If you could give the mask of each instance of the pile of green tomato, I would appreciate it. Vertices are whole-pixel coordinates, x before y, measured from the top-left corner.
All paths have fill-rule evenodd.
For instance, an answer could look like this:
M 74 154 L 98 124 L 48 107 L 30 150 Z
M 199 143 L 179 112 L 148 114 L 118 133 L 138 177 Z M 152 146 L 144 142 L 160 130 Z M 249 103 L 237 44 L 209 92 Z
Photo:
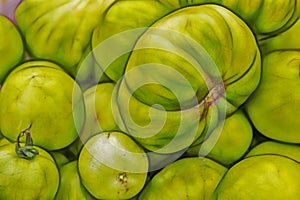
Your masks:
M 300 4 L 300 0 L 95 0 L 18 0 L 14 1 L 0 1 L 0 136 L 0 200 L 90 200 L 94 199 L 109 200 L 117 199 L 143 200 L 300 200 Z

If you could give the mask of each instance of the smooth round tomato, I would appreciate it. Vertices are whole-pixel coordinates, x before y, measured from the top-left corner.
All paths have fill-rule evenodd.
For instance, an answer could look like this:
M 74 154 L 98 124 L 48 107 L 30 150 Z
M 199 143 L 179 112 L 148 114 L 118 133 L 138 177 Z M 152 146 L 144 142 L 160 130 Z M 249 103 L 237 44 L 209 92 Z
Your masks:
M 78 164 L 79 173 L 83 184 L 90 193 L 97 198 L 102 199 L 128 199 L 138 194 L 143 187 L 146 181 L 148 169 L 148 159 L 145 153 L 130 137 L 123 133 L 119 132 L 103 132 L 105 133 L 100 133 L 90 138 L 84 146 L 79 155 Z
M 26 143 L 13 143 L 4 138 L 0 142 L 0 199 L 11 200 L 19 199 L 24 200 L 40 199 L 41 200 L 52 200 L 56 194 L 59 184 L 59 173 L 54 160 L 48 152 L 41 148 L 36 146 L 32 146 L 30 135 L 26 131 Z
M 276 200 L 287 199 L 298 199 L 300 195 L 299 184 L 300 186 L 300 164 L 294 160 L 284 156 L 276 155 L 261 155 L 249 157 L 240 161 L 230 168 L 221 181 L 214 193 L 214 200 L 218 199 L 223 200 L 237 199 L 242 200 L 265 199 L 272 199 Z
M 29 61 L 24 63 L 13 70 L 6 79 L 2 87 L 0 94 L 0 129 L 4 136 L 13 141 L 17 138 L 18 133 L 30 127 L 30 131 L 35 145 L 41 146 L 47 150 L 54 150 L 64 148 L 73 142 L 78 136 L 77 131 L 83 127 L 84 115 L 84 106 L 82 93 L 78 84 L 56 64 L 46 61 L 39 61 Z
M 78 170 L 77 161 L 72 161 L 60 167 L 60 185 L 57 193 L 55 199 L 57 200 L 70 199 L 70 200 L 74 199 L 87 200 L 91 200 L 96 199 L 90 195 L 83 186 L 81 182 L 80 175 L 79 177 Z

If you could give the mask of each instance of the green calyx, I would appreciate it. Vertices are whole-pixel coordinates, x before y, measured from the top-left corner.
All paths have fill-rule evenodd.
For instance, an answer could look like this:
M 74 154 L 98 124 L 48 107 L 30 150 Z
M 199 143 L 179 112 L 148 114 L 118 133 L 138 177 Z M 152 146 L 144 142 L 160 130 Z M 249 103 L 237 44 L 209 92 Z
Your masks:
M 20 133 L 17 139 L 16 146 L 16 152 L 20 158 L 24 158 L 29 160 L 34 158 L 35 156 L 39 154 L 39 151 L 35 148 L 34 148 L 32 139 L 30 133 L 30 127 Z M 24 137 L 25 134 L 25 145 L 23 146 L 21 146 L 20 141 L 21 138 Z

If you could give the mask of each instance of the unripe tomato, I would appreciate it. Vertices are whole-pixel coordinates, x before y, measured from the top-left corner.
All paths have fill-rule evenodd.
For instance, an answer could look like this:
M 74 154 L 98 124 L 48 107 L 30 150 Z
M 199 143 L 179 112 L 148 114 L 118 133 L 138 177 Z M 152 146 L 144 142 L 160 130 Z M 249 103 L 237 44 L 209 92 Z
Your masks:
M 4 16 L 1 15 L 2 4 L 1 6 L 0 4 L 0 53 L 1 57 L 0 62 L 0 83 L 2 84 L 5 78 L 10 71 L 22 60 L 24 51 L 23 42 L 21 36 L 18 31 L 16 27 L 14 25 L 9 19 Z
M 80 174 L 83 184 L 90 193 L 97 198 L 102 199 L 128 199 L 133 197 L 139 193 L 143 187 L 146 181 L 148 169 L 148 160 L 144 151 L 128 136 L 120 132 L 103 132 L 105 133 L 100 133 L 90 138 L 84 146 L 79 156 L 78 163 L 79 174 Z
M 41 146 L 47 150 L 54 150 L 63 148 L 69 145 L 78 137 L 77 130 L 83 126 L 84 116 L 84 107 L 83 98 L 81 90 L 76 82 L 56 64 L 46 61 L 36 61 L 38 60 L 24 63 L 13 70 L 6 79 L 2 87 L 0 94 L 0 128 L 3 135 L 12 141 L 16 139 L 19 132 L 30 127 L 31 134 L 35 145 Z M 80 114 L 76 114 L 77 110 Z
M 17 142 L 17 145 L 3 138 L 0 142 L 0 200 L 31 200 L 35 199 L 44 200 L 52 200 L 56 194 L 59 184 L 59 173 L 54 160 L 48 152 L 39 147 L 33 146 L 29 131 L 27 130 L 21 133 L 22 135 L 26 134 L 26 140 L 25 144 Z

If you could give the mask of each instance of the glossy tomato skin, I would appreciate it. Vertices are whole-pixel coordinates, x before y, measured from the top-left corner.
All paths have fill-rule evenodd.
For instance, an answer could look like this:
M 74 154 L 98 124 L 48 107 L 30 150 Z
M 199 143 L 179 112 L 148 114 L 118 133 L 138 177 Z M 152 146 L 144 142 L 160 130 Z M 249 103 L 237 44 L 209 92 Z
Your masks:
M 95 198 L 91 196 L 83 186 L 77 169 L 78 169 L 77 161 L 72 161 L 70 162 L 65 164 L 59 168 L 60 172 L 60 185 L 58 191 L 56 195 L 55 200 L 62 200 L 66 199 L 75 200 L 94 200 Z
M 261 199 L 259 200 L 268 199 L 280 200 L 283 199 L 299 199 L 300 193 L 299 187 L 300 183 L 300 164 L 294 160 L 284 156 L 273 154 L 275 155 L 261 155 L 248 157 L 240 161 L 231 167 L 224 176 L 214 192 L 212 200 L 231 200 L 233 199 L 246 200 Z
M 76 77 L 80 65 L 79 64 L 89 50 L 89 46 L 90 36 L 94 28 L 97 24 L 104 10 L 111 4 L 112 0 L 107 1 L 99 0 L 76 1 L 64 0 L 54 0 L 50 1 L 38 0 L 26 0 L 21 3 L 16 10 L 15 14 L 16 22 L 24 38 L 24 41 L 30 54 L 39 59 L 45 59 L 59 64 L 70 74 L 74 77 Z M 80 74 L 86 78 L 90 78 L 89 75 L 94 72 L 90 68 L 85 72 L 88 74 Z
M 113 98 L 117 105 L 115 111 L 116 120 L 122 131 L 130 133 L 140 145 L 151 151 L 159 151 L 159 153 L 172 153 L 184 149 L 192 144 L 201 143 L 207 127 L 215 128 L 221 119 L 234 113 L 245 102 L 258 86 L 260 80 L 261 62 L 260 51 L 253 32 L 243 20 L 226 8 L 216 5 L 200 5 L 182 8 L 171 13 L 158 20 L 139 38 L 128 60 L 123 78 L 117 85 L 117 91 Z M 139 127 L 148 127 L 143 129 Z M 148 115 L 144 113 L 152 113 Z
M 146 154 L 141 147 L 140 147 L 127 135 L 121 132 L 103 132 L 105 133 L 100 133 L 90 138 L 84 146 L 80 153 L 78 161 L 78 169 L 83 184 L 88 191 L 94 196 L 99 199 L 129 199 L 137 195 L 142 189 L 146 182 L 148 170 L 148 159 Z
M 28 159 L 19 157 L 15 150 L 15 144 L 3 138 L 0 142 L 0 199 L 11 200 L 31 200 L 35 199 L 46 200 L 53 200 L 55 196 L 58 189 L 59 183 L 59 173 L 55 163 L 53 159 L 48 152 L 39 147 L 35 147 L 39 154 L 31 159 Z
M 54 63 L 47 61 L 33 60 L 35 61 L 28 61 L 17 67 L 8 75 L 2 86 L 0 96 L 0 129 L 4 136 L 13 141 L 17 138 L 17 134 L 29 127 L 34 144 L 39 146 L 47 150 L 55 150 L 64 148 L 74 142 L 78 136 L 77 129 L 80 130 L 82 128 L 84 119 L 84 104 L 81 90 L 78 84 L 59 66 Z
M 210 159 L 206 158 L 196 157 L 191 158 L 183 158 L 176 161 L 164 167 L 161 171 L 157 172 L 145 187 L 138 197 L 138 200 L 168 200 L 172 199 L 181 200 L 185 199 L 206 200 L 211 200 L 213 192 L 222 178 L 226 172 L 227 168 L 216 162 Z
M 0 53 L 1 57 L 0 62 L 0 83 L 2 84 L 4 81 L 9 72 L 18 64 L 22 61 L 24 52 L 24 47 L 22 39 L 20 34 L 17 28 L 9 19 L 2 15 L 1 14 L 2 5 L 0 0 Z
M 299 89 L 300 91 L 299 76 L 300 54 L 299 50 L 295 49 L 293 50 L 279 50 L 273 51 L 265 56 L 264 56 L 262 68 L 262 77 L 259 85 L 245 105 L 245 109 L 254 127 L 263 135 L 274 140 L 284 142 L 298 144 L 300 143 L 300 120 L 299 116 L 300 108 L 300 96 Z

